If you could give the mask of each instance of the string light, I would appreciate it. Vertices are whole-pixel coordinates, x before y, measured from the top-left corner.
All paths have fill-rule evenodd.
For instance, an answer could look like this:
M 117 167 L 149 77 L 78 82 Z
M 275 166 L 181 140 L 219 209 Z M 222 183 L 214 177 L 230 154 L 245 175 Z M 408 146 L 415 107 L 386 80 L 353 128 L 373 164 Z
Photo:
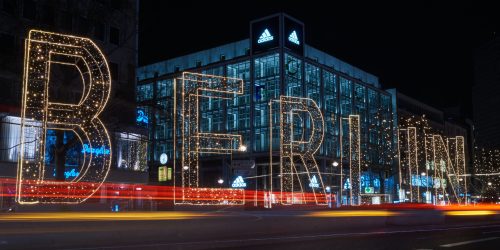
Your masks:
M 427 119 L 423 116 L 417 118 L 413 116 L 409 117 L 400 117 L 400 126 L 398 134 L 399 167 L 400 171 L 400 200 L 404 197 L 404 190 L 403 185 L 409 186 L 410 201 L 419 203 L 422 197 L 420 190 L 425 187 L 426 191 L 426 195 L 430 195 L 429 188 L 433 188 L 436 203 L 444 203 L 454 201 L 459 204 L 466 203 L 466 199 L 461 198 L 461 193 L 467 194 L 467 182 L 461 177 L 466 176 L 465 159 L 464 136 L 448 137 L 445 144 L 443 137 L 429 127 Z M 447 184 L 449 185 L 450 195 L 447 192 Z M 419 173 L 425 165 L 425 172 Z M 419 160 L 419 156 L 423 156 L 423 160 Z M 403 131 L 407 133 L 400 133 Z
M 96 44 L 91 39 L 36 30 L 31 30 L 25 44 L 25 54 L 21 119 L 21 148 L 19 156 L 17 176 L 16 200 L 21 204 L 52 203 L 79 203 L 85 201 L 99 189 L 108 174 L 111 164 L 112 154 L 110 138 L 104 125 L 98 117 L 103 110 L 109 98 L 111 87 L 110 71 L 106 59 Z M 70 181 L 55 182 L 45 179 L 45 165 L 44 158 L 46 134 L 47 129 L 65 130 L 74 132 L 82 144 L 87 144 L 91 148 L 102 148 L 109 149 L 110 154 L 98 154 L 84 151 L 84 159 L 79 176 Z M 76 67 L 82 78 L 84 88 L 82 97 L 78 104 L 58 103 L 49 101 L 50 68 L 52 64 L 62 64 Z
M 243 144 L 242 135 L 202 132 L 200 128 L 200 105 L 202 97 L 211 100 L 212 98 L 229 99 L 237 95 L 243 94 L 243 79 L 225 77 L 203 74 L 187 72 L 182 72 L 182 78 L 178 79 L 182 85 L 181 109 L 181 131 L 182 137 L 181 141 L 182 149 L 181 166 L 183 166 L 181 172 L 181 178 L 182 196 L 180 201 L 175 200 L 175 204 L 206 205 L 218 205 L 219 199 L 214 199 L 211 201 L 204 201 L 197 199 L 202 191 L 199 187 L 199 155 L 203 153 L 210 154 L 231 154 L 235 151 L 241 151 L 246 148 Z M 239 195 L 243 191 L 236 189 L 215 189 L 216 191 L 212 191 L 214 196 L 230 196 Z M 174 110 L 177 110 L 177 103 L 174 103 Z M 176 90 L 174 97 L 176 101 Z M 174 161 L 174 166 L 178 165 Z
M 326 195 L 323 182 L 319 168 L 314 157 L 322 143 L 324 135 L 324 120 L 321 111 L 314 100 L 307 98 L 285 96 L 281 96 L 279 101 L 280 107 L 280 162 L 281 184 L 281 201 L 286 204 L 293 203 L 294 191 L 294 176 L 297 175 L 297 180 L 302 194 L 304 192 L 300 177 L 296 174 L 300 172 L 297 170 L 298 166 L 294 160 L 298 158 L 304 167 L 310 182 L 315 175 L 319 178 L 318 189 L 312 188 L 315 203 L 326 205 Z M 305 119 L 300 118 L 302 114 L 307 114 L 311 122 L 309 139 L 304 139 L 304 132 L 297 140 L 294 135 L 294 124 L 298 121 L 294 119 L 298 117 L 299 128 L 305 129 Z M 288 199 L 282 196 L 284 192 L 291 193 L 293 199 Z M 271 125 L 270 130 L 273 130 Z
M 410 178 L 414 178 L 419 175 L 418 162 L 418 156 L 417 152 L 418 148 L 417 139 L 417 131 L 416 127 L 407 127 L 408 147 L 408 165 L 410 180 L 409 182 L 410 186 L 410 202 L 420 202 L 420 191 L 418 186 L 414 187 L 413 182 Z
M 486 197 L 490 196 L 494 193 L 498 195 L 498 190 L 500 190 L 500 180 L 499 176 L 500 168 L 500 150 L 495 148 L 486 148 L 482 147 L 480 148 L 476 146 L 474 152 L 473 166 L 476 170 L 475 178 L 482 183 L 482 187 L 482 191 L 481 189 L 482 196 Z
M 360 183 L 361 161 L 361 155 L 360 142 L 361 138 L 360 133 L 360 115 L 349 115 L 348 121 L 349 127 L 349 153 L 350 151 L 349 160 L 349 167 L 350 171 L 349 174 L 351 187 L 350 190 L 350 205 L 360 205 L 361 200 L 360 193 L 361 187 Z
M 442 136 L 438 135 L 433 135 L 434 147 L 434 151 L 435 153 L 434 158 L 434 162 L 440 162 L 439 172 L 441 178 L 447 178 L 451 187 L 452 194 L 455 199 L 459 205 L 462 201 L 462 198 L 460 196 L 459 184 L 459 180 L 460 176 L 458 176 L 458 172 L 456 168 L 452 162 L 448 148 L 449 146 L 444 141 Z M 457 152 L 456 149 L 455 153 L 463 152 L 463 148 Z

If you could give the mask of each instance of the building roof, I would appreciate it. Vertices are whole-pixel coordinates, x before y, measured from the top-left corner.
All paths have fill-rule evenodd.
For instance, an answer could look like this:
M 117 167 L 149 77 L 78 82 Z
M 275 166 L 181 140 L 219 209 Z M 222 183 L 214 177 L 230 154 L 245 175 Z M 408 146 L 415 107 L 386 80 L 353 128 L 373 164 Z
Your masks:
M 177 66 L 180 71 L 197 67 L 197 63 L 201 63 L 201 65 L 206 65 L 218 62 L 221 60 L 221 55 L 225 55 L 225 60 L 229 60 L 246 55 L 250 47 L 250 40 L 248 39 L 243 40 L 231 43 L 205 50 L 151 64 L 140 67 L 137 70 L 137 76 L 139 81 L 146 79 L 155 77 L 155 74 L 162 75 L 174 73 Z M 357 79 L 374 86 L 380 88 L 378 77 L 353 66 L 335 57 L 313 47 L 306 45 L 305 48 L 305 56 L 317 61 L 319 63 Z

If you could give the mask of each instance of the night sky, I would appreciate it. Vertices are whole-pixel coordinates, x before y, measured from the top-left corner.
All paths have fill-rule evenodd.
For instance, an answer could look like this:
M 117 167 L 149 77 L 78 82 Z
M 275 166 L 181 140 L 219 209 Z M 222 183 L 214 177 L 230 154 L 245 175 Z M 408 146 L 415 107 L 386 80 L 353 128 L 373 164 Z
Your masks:
M 383 88 L 398 88 L 401 92 L 439 108 L 460 106 L 466 116 L 471 117 L 471 89 L 473 84 L 474 50 L 491 39 L 499 27 L 497 8 L 490 6 L 475 6 L 453 3 L 453 5 L 418 2 L 409 4 L 405 1 L 399 1 L 400 4 L 382 4 L 378 1 L 339 3 L 333 2 L 326 5 L 324 1 L 269 1 L 187 1 L 164 1 L 142 0 L 140 5 L 139 40 L 139 64 L 143 65 L 210 48 L 249 37 L 249 21 L 260 17 L 279 12 L 285 12 L 305 23 L 306 33 L 306 43 L 368 72 L 378 76 Z

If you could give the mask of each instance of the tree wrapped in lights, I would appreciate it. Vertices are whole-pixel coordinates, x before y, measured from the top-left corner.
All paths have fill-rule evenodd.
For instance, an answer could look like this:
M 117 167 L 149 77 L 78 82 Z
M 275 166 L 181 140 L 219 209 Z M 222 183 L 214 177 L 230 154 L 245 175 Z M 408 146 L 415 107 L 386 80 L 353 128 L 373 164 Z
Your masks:
M 98 117 L 103 110 L 109 98 L 111 87 L 111 80 L 107 61 L 98 47 L 90 39 L 35 30 L 31 30 L 25 45 L 25 54 L 22 107 L 21 116 L 21 147 L 18 164 L 16 198 L 17 202 L 24 204 L 47 203 L 79 203 L 84 201 L 97 191 L 108 174 L 111 163 L 111 145 L 108 133 L 104 125 Z M 74 132 L 82 144 L 88 144 L 89 152 L 84 152 L 84 160 L 80 170 L 80 175 L 71 181 L 51 181 L 45 178 L 50 175 L 45 168 L 44 155 L 47 129 L 65 130 Z M 57 103 L 49 101 L 50 66 L 53 64 L 62 64 L 76 67 L 81 74 L 84 87 L 83 96 L 78 104 Z
M 500 150 L 492 148 L 483 148 L 476 147 L 474 153 L 473 166 L 475 170 L 475 175 L 476 179 L 480 181 L 481 186 L 479 192 L 485 201 L 497 202 L 499 196 L 500 190 Z

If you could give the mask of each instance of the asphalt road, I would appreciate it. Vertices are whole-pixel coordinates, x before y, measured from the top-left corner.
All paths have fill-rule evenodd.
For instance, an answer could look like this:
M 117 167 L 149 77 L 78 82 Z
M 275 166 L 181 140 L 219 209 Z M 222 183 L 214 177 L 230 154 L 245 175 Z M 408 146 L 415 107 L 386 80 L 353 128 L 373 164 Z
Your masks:
M 373 249 L 500 249 L 500 220 L 494 220 L 492 216 L 470 216 L 425 220 L 431 215 L 417 212 L 411 215 L 400 215 L 377 213 L 362 215 L 345 213 L 320 215 L 302 211 L 270 211 L 266 212 L 232 211 L 218 211 L 220 212 L 154 213 L 120 217 L 120 213 L 114 213 L 109 216 L 98 214 L 88 218 L 76 213 L 68 213 L 59 217 L 26 215 L 0 215 L 0 249 L 228 249 Z

